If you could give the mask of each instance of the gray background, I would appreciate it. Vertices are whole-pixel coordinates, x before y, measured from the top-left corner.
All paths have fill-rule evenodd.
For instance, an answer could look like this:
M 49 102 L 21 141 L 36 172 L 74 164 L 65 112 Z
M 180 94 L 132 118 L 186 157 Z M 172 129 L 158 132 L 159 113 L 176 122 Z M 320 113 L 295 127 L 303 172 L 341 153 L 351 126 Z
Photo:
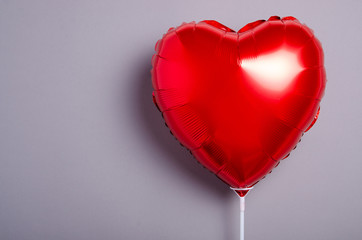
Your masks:
M 183 239 L 238 240 L 238 198 L 228 187 L 199 165 L 192 157 L 169 133 L 151 99 L 150 63 L 155 43 L 169 27 L 193 20 L 214 19 L 236 30 L 248 22 L 274 15 L 286 16 L 293 15 L 309 25 L 323 44 L 328 81 L 325 97 L 322 102 L 319 121 L 303 138 L 297 149 L 270 175 L 256 186 L 247 198 L 246 239 L 260 240 L 271 239 L 285 240 L 312 239 L 362 239 L 361 141 L 362 137 L 361 55 L 362 27 L 360 15 L 362 11 L 361 1 L 262 1 L 170 0 L 100 1 L 12 1 L 1 0 L 0 5 L 0 240 L 75 239 L 79 240 L 120 239 Z

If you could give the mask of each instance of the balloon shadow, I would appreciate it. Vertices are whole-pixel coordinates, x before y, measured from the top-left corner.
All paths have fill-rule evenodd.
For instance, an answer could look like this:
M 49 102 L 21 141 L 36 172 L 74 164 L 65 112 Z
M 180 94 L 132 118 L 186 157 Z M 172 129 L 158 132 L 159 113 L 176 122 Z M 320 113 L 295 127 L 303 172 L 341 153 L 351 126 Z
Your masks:
M 224 203 L 224 217 L 225 229 L 224 235 L 226 240 L 234 239 L 235 225 L 237 226 L 232 215 L 238 214 L 238 208 L 234 204 L 230 204 L 232 200 L 238 198 L 230 190 L 228 186 L 201 165 L 197 161 L 189 152 L 186 148 L 181 146 L 174 136 L 171 135 L 169 130 L 166 126 L 160 112 L 154 104 L 152 98 L 152 92 L 153 90 L 150 71 L 152 70 L 151 59 L 154 52 L 149 52 L 138 61 L 138 67 L 135 76 L 137 80 L 137 87 L 135 99 L 136 108 L 139 110 L 137 113 L 145 133 L 149 135 L 150 138 L 155 140 L 149 143 L 167 153 L 167 158 L 154 158 L 155 164 L 163 165 L 165 161 L 174 163 L 177 167 L 169 171 L 176 171 L 195 182 L 195 184 L 201 184 L 204 191 L 210 192 L 217 197 Z

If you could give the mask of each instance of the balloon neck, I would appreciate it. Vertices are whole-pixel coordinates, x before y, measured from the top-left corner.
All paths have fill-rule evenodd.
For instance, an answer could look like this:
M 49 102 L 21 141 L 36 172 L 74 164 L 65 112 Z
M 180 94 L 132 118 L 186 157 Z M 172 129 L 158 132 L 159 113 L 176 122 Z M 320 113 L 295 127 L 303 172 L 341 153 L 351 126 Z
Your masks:
M 236 188 L 230 187 L 230 189 L 231 189 L 240 197 L 245 197 L 248 193 L 253 187 L 243 188 Z

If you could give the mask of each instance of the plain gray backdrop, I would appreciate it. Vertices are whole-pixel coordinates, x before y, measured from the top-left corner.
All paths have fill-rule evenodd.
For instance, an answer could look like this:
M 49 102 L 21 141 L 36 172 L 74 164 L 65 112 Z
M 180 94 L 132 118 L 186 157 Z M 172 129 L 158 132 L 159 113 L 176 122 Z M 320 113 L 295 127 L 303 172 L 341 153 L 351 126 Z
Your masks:
M 328 82 L 318 122 L 303 138 L 297 149 L 247 196 L 246 240 L 291 240 L 314 239 L 321 240 L 362 240 L 362 153 L 362 110 L 361 81 L 362 1 L 293 1 L 287 0 L 271 1 L 251 0 L 247 1 L 195 0 L 73 1 L 21 1 L 1 0 L 0 5 L 0 240 L 115 240 L 180 239 L 236 240 L 239 236 L 239 199 L 227 186 L 199 165 L 188 152 L 170 134 L 152 101 L 150 71 L 155 42 L 170 28 L 194 20 L 214 19 L 236 30 L 249 22 L 275 15 L 296 17 L 313 29 L 324 47 Z

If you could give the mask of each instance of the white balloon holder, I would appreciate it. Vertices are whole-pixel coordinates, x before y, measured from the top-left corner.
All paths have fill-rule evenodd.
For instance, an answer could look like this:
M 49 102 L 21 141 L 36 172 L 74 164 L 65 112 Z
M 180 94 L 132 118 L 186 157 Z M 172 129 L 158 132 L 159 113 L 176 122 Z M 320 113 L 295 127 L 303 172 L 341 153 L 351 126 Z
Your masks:
M 248 191 L 252 189 L 254 187 L 246 188 L 234 188 L 230 187 L 230 189 L 231 189 L 237 194 L 240 199 L 240 240 L 244 240 L 245 230 L 245 198 L 248 193 L 248 192 L 243 196 L 242 197 L 236 192 L 239 191 Z

